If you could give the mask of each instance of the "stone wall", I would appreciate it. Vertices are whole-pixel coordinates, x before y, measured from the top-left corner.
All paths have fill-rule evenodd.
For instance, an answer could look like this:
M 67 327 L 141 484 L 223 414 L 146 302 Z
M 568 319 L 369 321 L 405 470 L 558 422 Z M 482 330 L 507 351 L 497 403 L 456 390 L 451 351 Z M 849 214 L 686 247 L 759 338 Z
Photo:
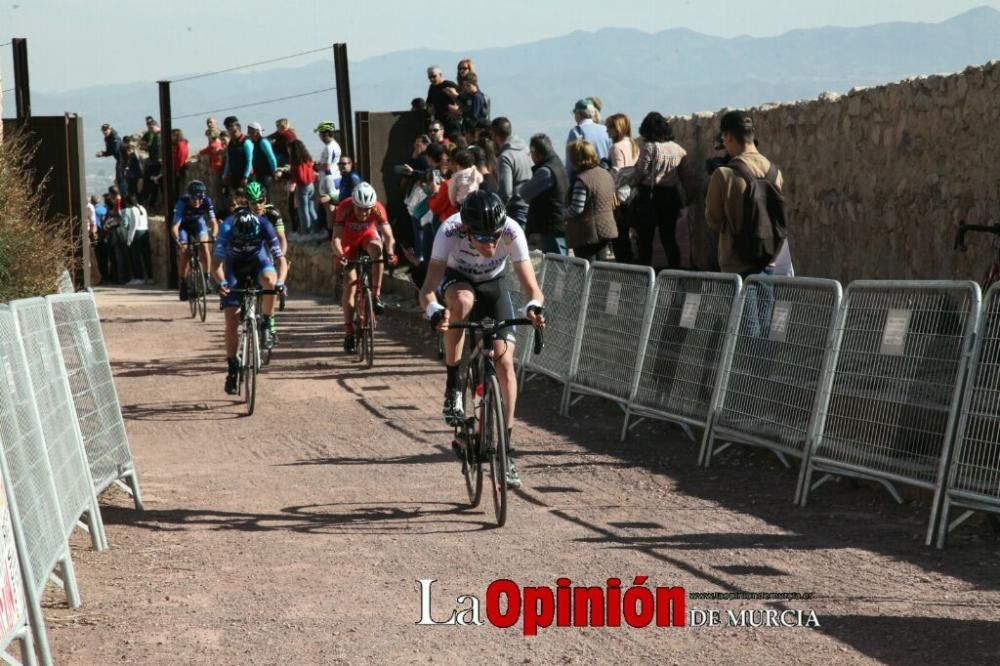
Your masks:
M 959 221 L 984 224 L 1000 217 L 1000 180 L 993 160 L 1000 123 L 1000 63 L 994 62 L 953 75 L 922 77 L 868 89 L 856 89 L 843 96 L 825 93 L 816 100 L 782 105 L 767 105 L 751 110 L 759 131 L 760 151 L 781 167 L 786 183 L 792 254 L 798 275 L 836 278 L 845 281 L 870 278 L 885 279 L 978 278 L 990 253 L 987 238 L 971 238 L 967 254 L 953 251 L 954 234 Z M 695 261 L 702 268 L 715 266 L 715 240 L 704 226 L 705 160 L 717 154 L 713 147 L 721 112 L 671 119 L 677 140 L 688 152 L 698 183 L 691 194 Z

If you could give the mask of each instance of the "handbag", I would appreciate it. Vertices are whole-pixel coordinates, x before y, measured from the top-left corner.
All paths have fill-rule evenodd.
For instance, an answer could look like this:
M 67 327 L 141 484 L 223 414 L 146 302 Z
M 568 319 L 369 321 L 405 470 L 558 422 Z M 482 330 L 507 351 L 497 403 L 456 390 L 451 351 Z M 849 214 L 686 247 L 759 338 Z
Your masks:
M 616 195 L 618 205 L 629 205 L 638 194 L 638 188 L 631 185 L 635 175 L 635 166 L 621 168 L 616 175 Z

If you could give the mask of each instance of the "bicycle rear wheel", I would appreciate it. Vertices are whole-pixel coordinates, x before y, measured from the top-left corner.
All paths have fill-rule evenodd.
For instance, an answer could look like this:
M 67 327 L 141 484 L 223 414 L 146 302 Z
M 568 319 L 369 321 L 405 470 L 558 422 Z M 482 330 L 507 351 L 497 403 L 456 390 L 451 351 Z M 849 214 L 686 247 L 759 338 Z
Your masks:
M 259 367 L 259 338 L 256 330 L 251 330 L 255 328 L 253 319 L 248 321 L 248 330 L 245 335 L 248 342 L 247 347 L 247 356 L 244 358 L 246 370 L 246 402 L 248 415 L 254 414 L 256 396 L 257 380 L 257 375 Z
M 199 317 L 202 322 L 206 321 L 207 311 L 207 295 L 208 287 L 204 272 L 199 269 L 194 278 L 196 289 L 196 298 L 195 300 Z
M 479 454 L 479 439 L 478 435 L 481 431 L 474 402 L 477 384 L 473 370 L 470 366 L 465 374 L 463 384 L 463 401 L 465 417 L 462 425 L 455 428 L 455 438 L 461 437 L 464 448 L 464 457 L 462 461 L 462 469 L 471 509 L 477 507 L 481 500 L 483 485 L 483 477 L 482 460 Z
M 481 429 L 482 445 L 481 449 L 489 459 L 495 515 L 498 526 L 503 527 L 507 519 L 507 486 L 506 479 L 508 447 L 506 428 L 503 412 L 503 402 L 498 380 L 495 375 L 491 375 L 484 383 L 484 393 L 480 404 L 482 431 Z
M 242 395 L 246 377 L 246 359 L 248 358 L 247 341 L 245 333 L 245 329 L 241 326 L 238 330 L 237 363 L 238 370 L 237 375 L 237 395 Z

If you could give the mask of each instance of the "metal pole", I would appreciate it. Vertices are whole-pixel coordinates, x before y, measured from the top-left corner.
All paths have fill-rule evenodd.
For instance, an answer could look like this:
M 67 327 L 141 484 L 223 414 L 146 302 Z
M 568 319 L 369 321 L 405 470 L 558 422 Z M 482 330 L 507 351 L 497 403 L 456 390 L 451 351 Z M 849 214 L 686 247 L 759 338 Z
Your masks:
M 29 72 L 27 49 L 27 40 L 23 38 L 12 38 L 12 44 L 15 88 L 16 116 L 19 122 L 24 122 L 30 119 L 31 115 Z
M 353 113 L 351 101 L 347 47 L 346 43 L 335 43 L 334 48 L 334 58 L 339 120 L 344 139 L 343 152 L 355 159 L 359 156 L 354 138 L 353 123 Z
M 172 224 L 171 218 L 173 206 L 177 198 L 176 177 L 173 161 L 172 132 L 172 114 L 169 81 L 158 81 L 161 136 L 160 142 L 162 154 L 164 189 L 164 200 L 166 239 L 169 265 L 168 288 L 177 288 L 178 284 L 177 252 L 175 243 L 169 230 Z

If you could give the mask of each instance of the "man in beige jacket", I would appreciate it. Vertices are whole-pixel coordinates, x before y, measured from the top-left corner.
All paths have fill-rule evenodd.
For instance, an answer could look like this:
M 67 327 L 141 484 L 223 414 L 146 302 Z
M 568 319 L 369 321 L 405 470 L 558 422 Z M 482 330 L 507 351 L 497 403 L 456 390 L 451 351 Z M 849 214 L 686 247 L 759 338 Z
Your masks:
M 747 185 L 743 178 L 730 167 L 720 165 L 710 178 L 706 201 L 706 220 L 708 227 L 719 234 L 718 257 L 721 270 L 728 273 L 737 273 L 744 277 L 759 272 L 775 275 L 793 275 L 787 241 L 785 242 L 772 263 L 761 271 L 743 261 L 738 255 L 734 246 L 734 238 L 744 220 L 744 202 Z M 752 119 L 748 113 L 739 110 L 727 112 L 721 119 L 721 133 L 723 145 L 731 159 L 743 162 L 756 177 L 763 178 L 771 167 L 771 162 L 758 151 L 755 142 L 756 133 Z M 775 184 L 780 191 L 783 186 L 783 176 L 779 170 Z

